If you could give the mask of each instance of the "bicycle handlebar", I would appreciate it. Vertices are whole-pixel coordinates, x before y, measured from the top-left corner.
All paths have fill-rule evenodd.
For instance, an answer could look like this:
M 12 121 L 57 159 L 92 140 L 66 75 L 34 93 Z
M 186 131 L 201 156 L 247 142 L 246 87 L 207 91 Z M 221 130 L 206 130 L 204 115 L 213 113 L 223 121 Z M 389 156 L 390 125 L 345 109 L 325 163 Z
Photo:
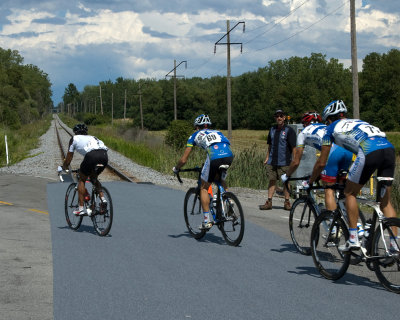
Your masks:
M 192 167 L 194 168 L 181 169 L 176 173 L 175 174 L 177 177 L 178 181 L 182 184 L 183 182 L 180 177 L 180 172 L 201 172 L 202 168 L 198 167 Z

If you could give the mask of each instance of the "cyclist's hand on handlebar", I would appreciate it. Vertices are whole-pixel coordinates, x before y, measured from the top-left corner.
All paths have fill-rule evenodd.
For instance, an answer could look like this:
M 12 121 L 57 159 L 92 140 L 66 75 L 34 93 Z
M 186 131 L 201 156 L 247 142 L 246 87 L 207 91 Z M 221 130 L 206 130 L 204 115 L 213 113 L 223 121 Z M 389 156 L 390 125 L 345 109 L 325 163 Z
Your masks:
M 59 173 L 61 173 L 63 170 L 62 166 L 58 166 L 57 171 Z
M 310 187 L 309 180 L 303 180 L 301 184 L 304 189 L 309 189 Z
M 180 170 L 175 167 L 173 167 L 172 170 L 174 173 L 174 174 L 178 174 Z
M 286 175 L 286 173 L 282 175 L 281 174 L 281 179 L 284 184 L 290 177 Z

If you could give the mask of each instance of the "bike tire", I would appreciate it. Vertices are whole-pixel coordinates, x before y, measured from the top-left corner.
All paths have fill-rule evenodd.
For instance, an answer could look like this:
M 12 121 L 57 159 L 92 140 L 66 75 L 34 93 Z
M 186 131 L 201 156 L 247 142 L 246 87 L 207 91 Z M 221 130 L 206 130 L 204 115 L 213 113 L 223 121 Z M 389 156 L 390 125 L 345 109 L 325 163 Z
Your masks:
M 68 187 L 65 196 L 65 213 L 66 221 L 69 227 L 73 230 L 78 230 L 82 222 L 83 217 L 81 216 L 77 216 L 73 214 L 73 211 L 79 207 L 78 192 L 76 188 L 77 183 L 71 183 Z
M 111 229 L 113 220 L 113 205 L 111 195 L 107 188 L 102 185 L 102 191 L 107 202 L 108 203 L 103 203 L 100 198 L 99 194 L 95 193 L 94 199 L 91 200 L 92 213 L 91 217 L 94 228 L 96 232 L 99 236 L 104 236 L 108 235 Z
M 289 229 L 291 238 L 294 245 L 298 252 L 304 255 L 311 255 L 310 238 L 312 227 L 317 217 L 317 213 L 313 205 L 308 201 L 306 197 L 302 197 L 295 200 L 290 211 L 289 218 Z
M 344 254 L 338 250 L 338 246 L 345 243 L 349 237 L 349 231 L 343 219 L 342 219 L 337 211 L 326 211 L 322 212 L 313 225 L 311 233 L 311 251 L 314 263 L 320 274 L 327 279 L 332 280 L 336 280 L 342 277 L 346 272 L 350 263 L 350 254 Z
M 222 199 L 222 204 L 225 208 L 226 216 L 219 224 L 220 230 L 227 244 L 233 246 L 238 246 L 241 242 L 243 238 L 245 226 L 244 213 L 240 202 L 238 198 L 233 193 L 229 192 L 224 192 Z
M 190 234 L 197 240 L 203 238 L 207 231 L 203 229 L 199 229 L 202 224 L 203 220 L 203 215 L 201 203 L 200 198 L 199 189 L 193 187 L 188 190 L 185 196 L 184 201 L 184 217 L 187 228 Z
M 396 227 L 399 231 L 400 225 L 400 219 L 396 218 L 386 218 L 383 223 L 383 236 L 379 227 L 375 230 L 372 242 L 372 256 L 383 257 L 373 261 L 374 270 L 378 279 L 383 286 L 388 290 L 396 293 L 400 293 L 400 258 L 398 254 L 396 256 L 388 257 L 384 246 L 384 241 L 388 249 L 390 246 L 390 240 L 389 236 L 393 235 L 391 227 Z M 397 245 L 400 246 L 400 241 L 397 239 Z

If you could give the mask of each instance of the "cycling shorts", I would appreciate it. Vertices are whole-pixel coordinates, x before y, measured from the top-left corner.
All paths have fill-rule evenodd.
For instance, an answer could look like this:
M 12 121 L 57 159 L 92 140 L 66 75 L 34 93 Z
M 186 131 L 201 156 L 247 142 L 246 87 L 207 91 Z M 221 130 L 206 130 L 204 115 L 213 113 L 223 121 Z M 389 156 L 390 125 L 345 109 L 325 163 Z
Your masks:
M 210 159 L 207 155 L 207 158 L 204 164 L 201 175 L 201 179 L 207 182 L 211 183 L 215 181 L 216 179 L 219 180 L 217 175 L 219 170 L 219 166 L 222 165 L 231 165 L 233 160 L 233 156 L 221 158 L 218 158 L 210 161 Z M 226 178 L 226 174 L 219 178 L 221 178 L 221 180 L 225 180 Z
M 84 175 L 88 176 L 93 172 L 96 167 L 97 164 L 102 164 L 103 166 L 102 168 L 98 169 L 98 174 L 99 174 L 104 170 L 108 163 L 108 158 L 107 151 L 103 149 L 96 149 L 98 150 L 93 150 L 89 152 L 84 156 L 84 160 L 82 162 L 80 166 L 80 170 Z
M 340 170 L 348 170 L 350 166 L 352 161 L 353 153 L 345 149 L 334 144 L 331 148 L 328 160 L 326 165 L 324 169 L 321 174 L 321 180 L 328 183 L 335 183 L 336 181 L 337 175 Z
M 373 173 L 377 170 L 377 177 L 388 177 L 393 178 L 395 170 L 395 152 L 394 148 L 390 147 L 388 148 L 376 150 L 372 152 L 365 156 L 364 151 L 360 148 L 355 161 L 350 169 L 348 180 L 349 180 L 355 183 L 363 185 L 369 180 Z M 392 183 L 392 181 L 388 181 L 387 184 L 389 187 Z

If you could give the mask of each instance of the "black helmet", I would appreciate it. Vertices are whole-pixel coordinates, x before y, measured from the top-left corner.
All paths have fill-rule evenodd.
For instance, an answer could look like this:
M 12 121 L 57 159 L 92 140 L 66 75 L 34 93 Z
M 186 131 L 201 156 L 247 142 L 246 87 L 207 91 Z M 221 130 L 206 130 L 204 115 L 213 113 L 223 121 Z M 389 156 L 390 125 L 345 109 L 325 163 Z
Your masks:
M 73 129 L 73 131 L 75 134 L 79 134 L 86 135 L 88 132 L 88 127 L 83 123 L 81 124 L 76 124 Z

